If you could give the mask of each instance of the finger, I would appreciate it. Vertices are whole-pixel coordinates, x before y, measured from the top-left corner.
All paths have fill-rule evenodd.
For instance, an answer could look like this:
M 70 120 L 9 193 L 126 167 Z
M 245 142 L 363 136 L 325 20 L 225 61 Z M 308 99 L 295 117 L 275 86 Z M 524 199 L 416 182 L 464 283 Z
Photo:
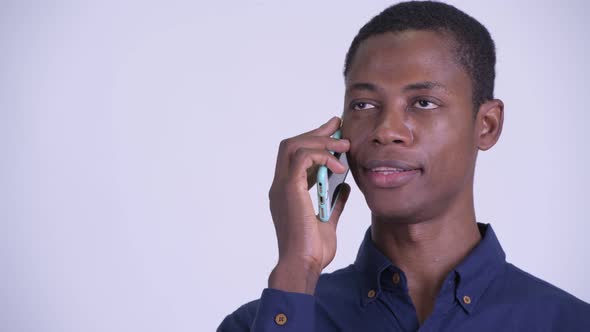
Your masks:
M 333 118 L 316 130 L 290 138 L 281 141 L 277 158 L 274 178 L 276 179 L 286 167 L 288 167 L 292 154 L 300 148 L 303 147 L 318 149 L 326 149 L 328 150 L 342 153 L 348 151 L 350 143 L 347 139 L 334 139 L 328 136 L 334 133 L 340 125 L 340 120 L 337 116 Z M 326 135 L 320 136 L 313 136 L 319 133 L 321 134 L 326 133 Z M 333 131 L 330 126 L 334 127 Z
M 307 170 L 307 174 L 308 190 L 310 189 L 316 184 L 318 176 L 318 173 L 320 165 L 315 165 L 308 169 Z
M 323 165 L 325 166 L 334 173 L 344 173 L 346 170 L 346 166 L 332 154 L 325 150 L 302 148 L 295 153 L 292 159 L 291 170 L 296 173 L 302 173 L 307 174 L 307 170 L 317 165 Z
M 286 154 L 291 154 L 300 148 L 321 149 L 337 152 L 347 152 L 350 146 L 350 141 L 347 139 L 335 139 L 330 137 L 324 136 L 299 136 L 286 140 L 283 145 Z
M 336 228 L 345 205 L 347 201 L 350 194 L 351 188 L 347 183 L 341 183 L 338 188 L 338 193 L 335 198 L 336 202 L 333 209 L 328 223 L 333 225 L 334 228 Z
M 333 134 L 340 128 L 342 120 L 339 117 L 335 116 L 330 119 L 330 120 L 323 124 L 319 127 L 303 134 L 299 136 L 329 136 Z
M 335 156 L 324 150 L 302 148 L 297 151 L 293 157 L 290 170 L 291 175 L 296 177 L 296 180 L 301 180 L 304 184 L 305 190 L 308 190 L 307 185 L 308 185 L 307 178 L 307 170 L 316 165 L 324 165 L 334 173 L 345 173 L 346 168 Z
M 280 174 L 289 168 L 293 158 L 297 151 L 303 148 L 307 149 L 322 150 L 328 150 L 340 153 L 344 153 L 348 151 L 350 147 L 350 142 L 346 139 L 335 139 L 328 137 L 320 137 L 309 136 L 305 137 L 295 137 L 282 141 L 277 158 L 277 162 L 275 170 L 275 178 Z

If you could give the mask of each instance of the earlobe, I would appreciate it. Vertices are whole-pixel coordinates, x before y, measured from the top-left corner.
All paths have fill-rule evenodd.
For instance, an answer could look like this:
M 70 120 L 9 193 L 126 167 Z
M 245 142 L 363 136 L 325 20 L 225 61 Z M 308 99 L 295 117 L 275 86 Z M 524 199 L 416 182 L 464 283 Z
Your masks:
M 497 143 L 502 131 L 504 114 L 504 105 L 502 101 L 498 99 L 485 101 L 480 107 L 476 118 L 477 124 L 477 136 L 478 148 L 483 151 L 488 150 Z

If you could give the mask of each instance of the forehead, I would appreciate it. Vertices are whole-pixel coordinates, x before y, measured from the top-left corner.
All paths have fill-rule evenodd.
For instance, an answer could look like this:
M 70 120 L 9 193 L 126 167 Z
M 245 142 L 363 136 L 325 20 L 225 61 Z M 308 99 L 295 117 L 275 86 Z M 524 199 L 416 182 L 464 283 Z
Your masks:
M 469 77 L 462 66 L 457 63 L 454 47 L 455 43 L 448 33 L 418 30 L 409 30 L 395 33 L 389 32 L 370 37 L 362 42 L 357 50 L 346 77 L 347 86 L 361 81 L 365 81 L 380 85 L 389 86 L 404 85 L 422 81 L 429 81 L 441 83 L 454 92 L 470 92 L 471 87 Z

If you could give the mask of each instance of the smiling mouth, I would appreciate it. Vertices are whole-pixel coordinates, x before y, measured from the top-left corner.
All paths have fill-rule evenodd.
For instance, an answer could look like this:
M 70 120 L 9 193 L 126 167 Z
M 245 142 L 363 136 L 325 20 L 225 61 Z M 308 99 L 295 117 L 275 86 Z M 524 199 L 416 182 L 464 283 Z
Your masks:
M 372 168 L 368 171 L 378 173 L 384 175 L 394 174 L 397 173 L 408 172 L 418 170 L 416 169 L 406 169 L 387 167 L 375 167 L 377 168 Z
M 365 173 L 369 182 L 374 186 L 380 188 L 395 188 L 403 186 L 415 178 L 422 173 L 422 169 L 403 162 L 390 160 L 392 161 L 372 161 L 365 165 Z

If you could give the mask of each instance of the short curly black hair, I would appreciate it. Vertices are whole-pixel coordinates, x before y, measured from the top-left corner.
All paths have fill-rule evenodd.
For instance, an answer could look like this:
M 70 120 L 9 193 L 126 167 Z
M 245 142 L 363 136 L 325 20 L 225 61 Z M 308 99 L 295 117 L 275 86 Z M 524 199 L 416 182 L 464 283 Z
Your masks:
M 494 43 L 488 31 L 480 22 L 453 6 L 439 2 L 429 1 L 409 1 L 396 4 L 387 8 L 363 26 L 353 40 L 346 55 L 344 69 L 344 77 L 348 73 L 356 52 L 361 42 L 372 36 L 388 32 L 402 32 L 406 30 L 428 30 L 451 34 L 455 43 L 456 60 L 466 71 L 472 80 L 472 98 L 475 112 L 482 103 L 493 98 L 496 56 Z

